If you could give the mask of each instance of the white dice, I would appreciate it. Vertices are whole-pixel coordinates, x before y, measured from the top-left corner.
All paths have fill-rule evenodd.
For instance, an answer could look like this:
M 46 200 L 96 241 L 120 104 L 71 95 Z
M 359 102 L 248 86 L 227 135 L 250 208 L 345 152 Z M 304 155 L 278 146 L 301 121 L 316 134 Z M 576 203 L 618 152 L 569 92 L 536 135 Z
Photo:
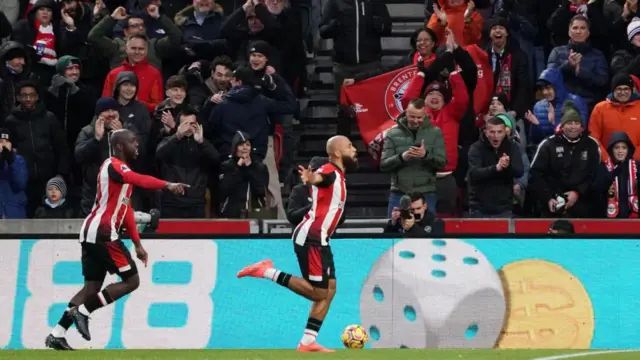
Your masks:
M 373 267 L 363 286 L 360 302 L 361 323 L 370 334 L 370 344 L 375 348 L 491 348 L 495 346 L 504 322 L 506 310 L 505 297 L 501 281 L 494 267 L 476 248 L 460 240 L 452 239 L 407 239 L 399 242 L 381 256 Z

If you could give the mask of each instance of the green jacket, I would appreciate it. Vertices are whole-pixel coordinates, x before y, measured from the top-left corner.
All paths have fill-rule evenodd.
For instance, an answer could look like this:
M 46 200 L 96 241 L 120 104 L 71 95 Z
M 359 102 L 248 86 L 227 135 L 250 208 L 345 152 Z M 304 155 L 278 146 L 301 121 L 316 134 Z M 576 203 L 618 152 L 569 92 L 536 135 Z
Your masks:
M 415 134 L 408 128 L 406 116 L 403 112 L 396 120 L 397 124 L 385 134 L 380 168 L 382 172 L 391 172 L 391 191 L 397 191 L 406 194 L 413 192 L 427 193 L 436 191 L 436 172 L 443 169 L 447 163 L 443 134 L 439 128 L 432 125 L 428 116 Z M 406 162 L 402 158 L 402 153 L 410 149 L 410 147 L 421 142 L 425 141 L 426 155 L 423 159 L 412 159 Z
M 107 15 L 91 29 L 86 40 L 96 46 L 108 60 L 111 69 L 121 66 L 123 61 L 127 58 L 125 51 L 125 39 L 121 38 L 111 38 L 110 36 L 117 21 L 110 16 Z M 167 16 L 161 15 L 159 20 L 166 32 L 166 36 L 159 39 L 154 38 L 149 40 L 147 58 L 150 64 L 161 71 L 162 69 L 162 59 L 168 57 L 175 56 L 176 52 L 179 48 L 182 40 L 182 32 Z

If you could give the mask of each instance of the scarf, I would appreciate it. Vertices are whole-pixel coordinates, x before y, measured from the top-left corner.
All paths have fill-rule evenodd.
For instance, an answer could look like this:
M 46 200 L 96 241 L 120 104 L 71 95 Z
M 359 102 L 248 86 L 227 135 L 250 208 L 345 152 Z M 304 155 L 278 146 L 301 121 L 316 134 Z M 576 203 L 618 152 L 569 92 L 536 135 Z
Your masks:
M 495 93 L 501 92 L 506 94 L 508 100 L 511 100 L 511 95 L 512 81 L 511 77 L 512 59 L 512 55 L 505 50 L 502 54 L 494 53 L 493 54 L 496 58 L 496 67 L 494 73 L 494 81 L 496 85 Z
M 433 52 L 427 60 L 423 59 L 421 55 L 416 51 L 414 55 L 413 56 L 412 63 L 413 65 L 417 65 L 420 61 L 423 61 L 425 65 L 425 66 L 429 66 L 435 59 L 435 55 Z
M 64 204 L 66 199 L 62 199 L 57 203 L 55 204 L 51 202 L 48 198 L 45 198 L 45 204 L 49 206 L 49 207 L 53 209 L 58 207 Z
M 637 184 L 637 166 L 635 160 L 629 160 L 629 172 L 628 183 L 626 184 L 628 192 L 628 199 L 630 211 L 629 218 L 638 218 L 639 207 L 638 203 Z M 619 176 L 616 176 L 608 192 L 608 201 L 607 214 L 608 218 L 616 218 L 619 214 L 619 185 Z M 605 163 L 608 171 L 612 172 L 616 167 L 610 157 Z
M 53 67 L 57 64 L 56 42 L 54 31 L 53 24 L 46 26 L 41 25 L 37 19 L 35 25 L 37 32 L 34 44 L 34 48 L 36 49 L 36 53 L 41 56 L 39 63 Z
M 63 86 L 69 85 L 68 95 L 74 95 L 80 90 L 78 86 L 72 81 L 61 75 L 57 74 L 52 77 L 51 84 L 48 91 L 56 97 L 58 97 L 60 88 Z

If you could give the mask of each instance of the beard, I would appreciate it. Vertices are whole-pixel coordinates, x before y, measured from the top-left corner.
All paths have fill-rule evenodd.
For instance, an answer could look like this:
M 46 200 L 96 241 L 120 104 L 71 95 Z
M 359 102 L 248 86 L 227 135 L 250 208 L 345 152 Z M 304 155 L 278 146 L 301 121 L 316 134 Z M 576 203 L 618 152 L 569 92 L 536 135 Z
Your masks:
M 342 162 L 346 172 L 354 172 L 358 170 L 358 161 L 356 158 L 346 157 L 342 156 Z

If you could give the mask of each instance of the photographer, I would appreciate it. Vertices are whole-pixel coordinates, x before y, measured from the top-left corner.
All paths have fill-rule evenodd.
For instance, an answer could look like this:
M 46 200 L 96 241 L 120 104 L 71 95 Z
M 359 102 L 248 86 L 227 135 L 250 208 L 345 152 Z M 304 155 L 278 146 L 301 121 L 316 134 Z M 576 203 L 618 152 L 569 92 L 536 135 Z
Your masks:
M 25 192 L 28 176 L 27 164 L 23 157 L 14 153 L 12 147 L 12 142 L 10 134 L 7 129 L 0 129 L 0 219 L 25 219 L 27 200 Z
M 445 234 L 444 223 L 441 219 L 437 219 L 428 209 L 427 203 L 425 202 L 422 194 L 418 192 L 414 192 L 410 196 L 406 195 L 401 197 L 399 207 L 393 207 L 391 218 L 384 230 L 385 233 L 403 233 L 418 237 L 440 237 Z

